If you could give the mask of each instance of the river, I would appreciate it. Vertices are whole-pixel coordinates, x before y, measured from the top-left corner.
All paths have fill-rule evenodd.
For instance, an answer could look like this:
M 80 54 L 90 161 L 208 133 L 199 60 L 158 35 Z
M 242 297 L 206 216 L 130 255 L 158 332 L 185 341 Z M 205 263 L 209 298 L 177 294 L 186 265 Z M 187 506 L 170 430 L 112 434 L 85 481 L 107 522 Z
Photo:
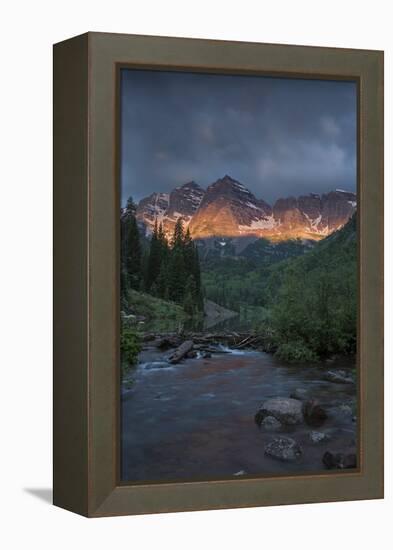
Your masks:
M 338 384 L 324 380 L 325 370 L 338 368 L 348 370 L 354 369 L 354 360 L 346 358 L 327 363 L 296 365 L 283 364 L 271 355 L 262 352 L 233 350 L 224 354 L 214 354 L 209 358 L 188 359 L 176 365 L 169 365 L 163 361 L 167 355 L 152 347 L 144 349 L 140 354 L 139 363 L 132 374 L 132 382 L 126 381 L 122 388 L 121 426 L 122 442 L 122 480 L 130 482 L 191 480 L 228 477 L 303 473 L 323 471 L 322 456 L 326 450 L 337 451 L 356 444 L 356 384 Z M 297 388 L 306 389 L 327 411 L 328 417 L 321 428 L 313 428 L 305 424 L 282 428 L 279 433 L 273 433 L 257 426 L 253 418 L 263 400 L 272 397 L 287 397 Z M 264 455 L 265 445 L 278 435 L 292 436 L 303 448 L 303 457 L 297 462 L 281 462 Z M 314 429 L 323 431 L 331 437 L 330 442 L 315 444 L 310 441 L 309 434 Z

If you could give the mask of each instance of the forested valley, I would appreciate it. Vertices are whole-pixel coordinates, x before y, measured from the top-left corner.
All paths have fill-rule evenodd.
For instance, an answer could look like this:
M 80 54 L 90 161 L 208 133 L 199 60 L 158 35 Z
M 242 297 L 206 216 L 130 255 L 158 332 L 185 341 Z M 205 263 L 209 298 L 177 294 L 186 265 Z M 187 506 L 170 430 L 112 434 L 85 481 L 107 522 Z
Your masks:
M 172 235 L 168 238 L 161 224 L 156 221 L 150 240 L 141 236 L 135 216 L 135 208 L 131 198 L 121 219 L 121 306 L 123 325 L 121 337 L 122 355 L 128 364 L 133 364 L 139 350 L 140 333 L 152 324 L 163 330 L 169 326 L 176 330 L 184 330 L 185 326 L 203 326 L 204 301 L 208 300 L 236 313 L 235 324 L 252 333 L 266 335 L 269 349 L 281 359 L 288 362 L 317 361 L 336 354 L 354 354 L 356 350 L 357 276 L 356 214 L 339 230 L 312 246 L 299 240 L 272 243 L 265 239 L 259 239 L 239 255 L 202 257 L 188 229 L 184 229 L 181 219 L 177 220 Z

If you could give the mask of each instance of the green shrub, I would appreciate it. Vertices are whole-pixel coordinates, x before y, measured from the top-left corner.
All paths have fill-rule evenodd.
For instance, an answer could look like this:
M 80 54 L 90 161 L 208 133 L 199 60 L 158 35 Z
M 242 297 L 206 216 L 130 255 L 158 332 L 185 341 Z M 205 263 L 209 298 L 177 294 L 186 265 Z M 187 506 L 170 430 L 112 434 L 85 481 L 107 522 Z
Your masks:
M 141 349 L 141 346 L 139 337 L 135 330 L 128 327 L 122 327 L 120 340 L 121 358 L 122 365 L 124 365 L 126 369 L 131 367 L 136 364 L 138 355 Z
M 318 360 L 318 356 L 301 341 L 291 341 L 293 342 L 281 344 L 277 349 L 275 355 L 280 359 L 287 362 L 310 362 Z

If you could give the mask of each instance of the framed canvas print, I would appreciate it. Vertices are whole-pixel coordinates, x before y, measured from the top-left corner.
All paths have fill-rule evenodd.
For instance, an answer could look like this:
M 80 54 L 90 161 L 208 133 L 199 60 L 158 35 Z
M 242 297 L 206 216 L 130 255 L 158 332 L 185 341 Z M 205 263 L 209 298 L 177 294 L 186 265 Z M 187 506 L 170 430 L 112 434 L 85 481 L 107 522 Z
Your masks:
M 383 497 L 383 52 L 373 51 L 274 45 L 96 33 L 87 33 L 54 46 L 54 504 L 90 517 L 375 498 Z

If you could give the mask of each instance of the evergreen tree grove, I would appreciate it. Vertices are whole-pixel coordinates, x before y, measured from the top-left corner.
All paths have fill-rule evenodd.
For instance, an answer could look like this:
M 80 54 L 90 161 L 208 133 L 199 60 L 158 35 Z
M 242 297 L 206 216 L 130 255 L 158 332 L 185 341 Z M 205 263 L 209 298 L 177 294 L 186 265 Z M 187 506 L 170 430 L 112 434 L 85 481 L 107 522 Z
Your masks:
M 191 237 L 189 230 L 184 231 L 182 219 L 180 217 L 176 222 L 169 246 L 163 227 L 156 222 L 151 240 L 145 279 L 145 288 L 148 292 L 166 300 L 171 300 L 183 306 L 187 312 L 191 315 L 203 310 L 203 301 L 199 260 L 197 248 Z

